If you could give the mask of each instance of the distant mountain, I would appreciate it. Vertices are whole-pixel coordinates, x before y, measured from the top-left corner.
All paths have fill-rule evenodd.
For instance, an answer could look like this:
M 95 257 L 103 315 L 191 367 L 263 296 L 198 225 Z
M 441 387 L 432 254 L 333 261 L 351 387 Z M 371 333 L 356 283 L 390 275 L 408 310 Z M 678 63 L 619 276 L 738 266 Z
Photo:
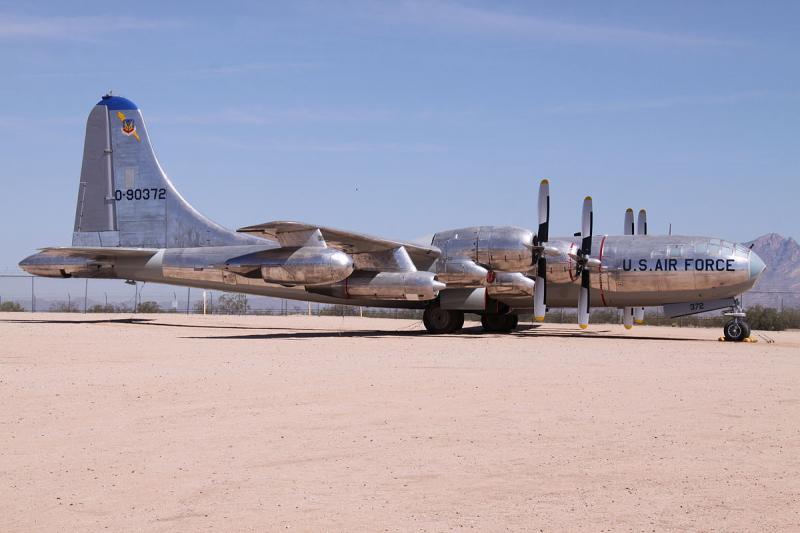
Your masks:
M 782 306 L 800 308 L 800 245 L 791 237 L 786 238 L 775 233 L 769 233 L 745 244 L 750 247 L 760 256 L 767 266 L 767 268 L 751 292 L 746 293 L 744 297 L 744 304 L 748 307 L 758 304 L 778 308 Z

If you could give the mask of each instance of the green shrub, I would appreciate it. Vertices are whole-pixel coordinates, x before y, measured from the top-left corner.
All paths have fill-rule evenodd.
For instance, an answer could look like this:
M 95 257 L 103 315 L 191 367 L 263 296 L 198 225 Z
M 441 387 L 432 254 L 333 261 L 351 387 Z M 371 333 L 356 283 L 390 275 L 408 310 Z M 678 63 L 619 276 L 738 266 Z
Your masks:
M 0 312 L 20 312 L 25 311 L 25 308 L 17 302 L 9 301 L 0 303 Z

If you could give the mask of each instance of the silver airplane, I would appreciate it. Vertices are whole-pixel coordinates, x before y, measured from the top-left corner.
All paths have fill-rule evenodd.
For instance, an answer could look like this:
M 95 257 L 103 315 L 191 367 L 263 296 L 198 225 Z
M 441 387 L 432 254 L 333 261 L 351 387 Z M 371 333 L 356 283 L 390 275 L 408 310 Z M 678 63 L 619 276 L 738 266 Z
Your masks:
M 645 307 L 662 305 L 667 316 L 681 316 L 728 308 L 731 319 L 724 328 L 726 339 L 740 341 L 750 335 L 738 297 L 753 286 L 766 266 L 749 248 L 716 238 L 647 235 L 644 210 L 634 226 L 632 209 L 625 213 L 624 235 L 594 235 L 591 197 L 584 200 L 581 232 L 570 238 L 549 238 L 549 182 L 540 182 L 537 232 L 513 226 L 480 226 L 438 232 L 429 247 L 304 223 L 277 221 L 229 230 L 204 217 L 181 196 L 158 163 L 140 110 L 131 100 L 108 94 L 97 103 L 88 116 L 72 246 L 44 248 L 20 262 L 20 267 L 34 275 L 50 277 L 106 278 L 161 283 L 318 302 L 364 306 L 424 309 L 423 322 L 430 333 L 452 333 L 462 329 L 465 312 L 478 314 L 486 331 L 507 332 L 517 328 L 519 313 L 533 312 L 536 321 L 543 321 L 547 307 L 576 307 L 579 327 L 588 327 L 591 306 L 622 308 L 626 328 L 643 321 Z

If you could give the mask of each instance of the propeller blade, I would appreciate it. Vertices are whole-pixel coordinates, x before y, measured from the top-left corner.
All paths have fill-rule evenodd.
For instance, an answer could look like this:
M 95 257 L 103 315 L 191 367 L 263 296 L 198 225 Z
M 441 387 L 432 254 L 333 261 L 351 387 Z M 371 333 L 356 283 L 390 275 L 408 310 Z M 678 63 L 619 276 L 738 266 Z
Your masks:
M 591 254 L 592 235 L 593 227 L 593 219 L 592 198 L 588 195 L 584 200 L 582 212 L 582 233 L 581 231 L 582 241 L 581 250 L 584 256 L 587 256 Z
M 542 244 L 548 241 L 549 237 L 550 203 L 549 186 L 549 182 L 547 179 L 543 179 L 540 183 L 538 199 L 538 220 L 539 224 L 537 236 L 539 244 Z
M 534 320 L 538 322 L 544 321 L 546 310 L 546 269 L 547 267 L 544 249 L 539 254 L 537 262 L 537 274 L 535 279 L 534 292 Z M 538 197 L 538 219 L 539 225 L 537 235 L 538 244 L 542 246 L 548 241 L 549 237 L 550 203 L 549 182 L 546 178 L 540 181 Z
M 639 308 L 634 308 L 634 322 L 639 325 L 644 324 L 644 311 L 645 311 L 644 307 L 637 307 Z
M 584 269 L 581 274 L 581 284 L 580 288 L 577 315 L 578 323 L 581 329 L 586 329 L 589 323 L 590 301 L 590 274 L 588 269 Z
M 538 322 L 543 322 L 545 318 L 546 308 L 546 261 L 543 254 L 539 259 L 537 265 L 537 274 L 535 279 L 534 292 L 534 320 Z
M 641 209 L 638 214 L 636 233 L 638 235 L 647 235 L 647 218 L 645 209 Z
M 623 322 L 625 329 L 630 329 L 633 327 L 634 319 L 634 308 L 630 307 L 625 307 L 623 311 Z
M 628 208 L 625 213 L 624 224 L 624 230 L 623 235 L 634 235 L 634 216 L 632 208 Z

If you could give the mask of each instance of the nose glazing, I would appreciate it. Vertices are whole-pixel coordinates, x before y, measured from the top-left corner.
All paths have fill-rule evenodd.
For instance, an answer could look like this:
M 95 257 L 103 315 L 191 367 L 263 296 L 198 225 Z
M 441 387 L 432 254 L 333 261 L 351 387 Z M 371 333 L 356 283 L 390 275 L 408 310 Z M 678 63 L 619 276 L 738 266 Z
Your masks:
M 749 270 L 750 278 L 753 279 L 759 277 L 766 267 L 765 263 L 763 261 L 755 252 L 751 251 L 749 258 Z

